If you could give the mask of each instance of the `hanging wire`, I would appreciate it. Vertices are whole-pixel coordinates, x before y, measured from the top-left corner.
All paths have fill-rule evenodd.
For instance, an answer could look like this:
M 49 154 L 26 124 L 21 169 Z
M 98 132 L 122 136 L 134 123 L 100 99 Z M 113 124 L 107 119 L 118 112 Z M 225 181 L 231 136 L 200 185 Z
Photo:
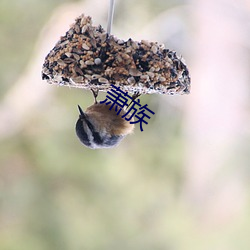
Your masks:
M 107 33 L 110 34 L 111 34 L 112 25 L 113 21 L 114 9 L 115 4 L 115 0 L 110 0 L 110 5 L 109 7 L 108 18 Z

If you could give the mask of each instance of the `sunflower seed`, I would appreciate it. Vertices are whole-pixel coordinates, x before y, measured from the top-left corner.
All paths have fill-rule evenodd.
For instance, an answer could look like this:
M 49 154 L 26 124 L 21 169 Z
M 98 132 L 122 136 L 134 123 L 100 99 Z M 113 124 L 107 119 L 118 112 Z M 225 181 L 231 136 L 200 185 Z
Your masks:
M 108 84 L 110 82 L 105 78 L 102 77 L 97 80 L 101 83 Z
M 72 54 L 73 53 L 67 52 L 66 51 L 65 55 L 70 58 Z
M 88 60 L 84 62 L 86 63 L 84 64 L 89 65 L 94 65 L 94 62 L 90 60 Z
M 63 42 L 61 44 L 60 42 L 60 47 L 63 47 L 69 43 L 69 41 L 67 40 Z
M 82 83 L 83 81 L 83 77 L 81 76 L 75 76 L 77 77 L 72 77 L 72 80 L 77 83 Z
M 89 50 L 91 48 L 85 43 L 84 44 L 83 42 L 82 47 L 84 50 Z
M 94 80 L 94 79 L 98 79 L 102 76 L 101 75 L 95 74 L 93 74 L 91 78 Z M 103 77 L 103 79 L 104 79 L 104 78 Z
M 67 64 L 61 59 L 60 59 L 57 61 L 60 66 L 66 66 Z
M 153 45 L 151 48 L 151 51 L 155 54 L 156 54 L 158 50 L 157 46 Z
M 79 75 L 83 75 L 83 72 L 79 67 L 75 66 L 74 68 L 75 72 L 79 74 Z
M 129 77 L 127 80 L 129 84 L 134 84 L 136 82 L 134 78 L 135 77 Z
M 154 77 L 154 73 L 149 71 L 148 70 L 147 74 L 152 80 Z
M 143 40 L 140 42 L 148 47 L 150 47 L 150 42 L 146 40 Z
M 83 34 L 86 32 L 87 28 L 86 24 L 85 26 L 82 27 L 81 32 Z
M 74 58 L 78 61 L 80 60 L 80 56 L 77 54 L 74 53 L 72 54 Z
M 76 61 L 74 60 L 76 59 L 70 58 L 66 58 L 62 61 L 64 61 L 64 63 L 69 64 Z
M 78 35 L 80 33 L 80 29 L 79 25 L 75 25 L 75 30 Z
M 147 75 L 143 75 L 139 78 L 143 81 L 149 81 L 149 76 Z
M 140 71 L 134 68 L 130 68 L 129 70 L 129 74 L 132 76 L 141 76 L 142 74 Z

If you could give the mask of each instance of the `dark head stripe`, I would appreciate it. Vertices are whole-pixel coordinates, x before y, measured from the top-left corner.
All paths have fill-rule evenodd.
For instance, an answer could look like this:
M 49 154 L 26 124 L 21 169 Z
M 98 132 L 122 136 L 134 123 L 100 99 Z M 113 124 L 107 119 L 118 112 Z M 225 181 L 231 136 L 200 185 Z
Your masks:
M 87 125 L 92 133 L 94 141 L 96 144 L 102 144 L 103 142 L 103 141 L 100 136 L 98 132 L 96 132 L 93 125 L 86 119 L 86 121 L 85 119 Z
M 89 147 L 91 146 L 91 144 L 89 140 L 88 136 L 84 129 L 82 120 L 79 118 L 76 124 L 76 133 L 81 142 L 85 145 Z

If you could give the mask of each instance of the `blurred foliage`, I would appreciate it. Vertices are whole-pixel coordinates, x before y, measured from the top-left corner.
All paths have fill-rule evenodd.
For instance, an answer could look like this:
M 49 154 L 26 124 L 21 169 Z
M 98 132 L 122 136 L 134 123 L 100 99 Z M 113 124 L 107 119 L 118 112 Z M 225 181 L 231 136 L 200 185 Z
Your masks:
M 135 132 L 137 140 L 133 134 L 116 149 L 95 151 L 82 147 L 75 136 L 73 128 L 77 115 L 76 103 L 80 103 L 84 106 L 88 106 L 92 101 L 92 96 L 88 93 L 77 90 L 70 90 L 66 88 L 57 88 L 53 99 L 44 104 L 48 106 L 48 112 L 35 114 L 26 127 L 12 138 L 4 140 L 0 145 L 0 153 L 1 177 L 0 186 L 1 190 L 0 249 L 42 249 L 129 249 L 165 249 L 165 240 L 159 234 L 154 242 L 150 241 L 151 230 L 157 226 L 152 216 L 160 220 L 161 214 L 166 212 L 165 208 L 171 211 L 171 205 L 173 198 L 178 192 L 179 183 L 181 179 L 180 168 L 182 160 L 182 142 L 178 136 L 181 132 L 178 114 L 166 124 L 155 117 L 151 119 L 144 132 L 140 132 L 138 127 Z M 2 57 L 0 71 L 2 96 L 24 69 L 34 48 L 38 34 L 55 7 L 65 1 L 0 1 L 1 31 L 0 52 Z M 158 110 L 158 97 L 142 97 L 141 101 L 148 104 L 153 110 Z M 157 4 L 153 6 L 158 6 L 154 12 L 161 10 Z M 105 98 L 103 94 L 99 98 Z M 141 0 L 139 4 L 144 4 Z
M 7 88 L 15 81 L 25 68 L 31 54 L 34 49 L 34 46 L 38 35 L 43 25 L 51 14 L 55 7 L 65 2 L 71 2 L 67 0 L 52 0 L 54 1 L 46 0 L 41 1 L 39 0 L 25 0 L 15 1 L 1 0 L 0 5 L 0 33 L 1 31 L 0 40 L 0 53 L 1 57 L 0 66 L 0 97 L 2 97 Z

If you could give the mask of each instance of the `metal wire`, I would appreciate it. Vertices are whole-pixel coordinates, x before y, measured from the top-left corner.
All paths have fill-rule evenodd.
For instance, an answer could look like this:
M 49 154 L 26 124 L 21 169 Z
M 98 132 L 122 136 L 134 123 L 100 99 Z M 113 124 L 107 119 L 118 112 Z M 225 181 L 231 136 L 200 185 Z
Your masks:
M 114 12 L 115 0 L 110 0 L 110 5 L 109 7 L 108 18 L 107 33 L 110 34 L 111 32 L 112 27 L 113 19 Z

